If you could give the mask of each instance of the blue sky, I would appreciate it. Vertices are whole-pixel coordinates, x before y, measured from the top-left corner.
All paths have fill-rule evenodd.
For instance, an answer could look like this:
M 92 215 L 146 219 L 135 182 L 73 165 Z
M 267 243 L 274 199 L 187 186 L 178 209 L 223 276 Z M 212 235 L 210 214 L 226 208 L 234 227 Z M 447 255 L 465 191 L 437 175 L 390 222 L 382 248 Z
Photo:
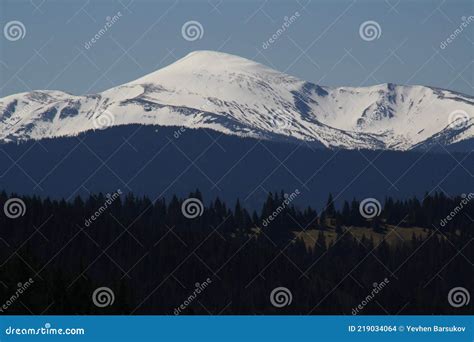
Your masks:
M 451 89 L 474 95 L 474 20 L 443 49 L 439 46 L 470 16 L 474 15 L 474 1 L 435 1 L 318 1 L 314 0 L 282 1 L 143 1 L 139 0 L 99 1 L 2 0 L 0 6 L 0 23 L 3 33 L 0 37 L 0 96 L 37 89 L 58 89 L 77 94 L 94 93 L 132 80 L 158 69 L 195 50 L 218 50 L 246 57 L 306 80 L 329 86 L 358 86 L 389 82 L 404 84 L 421 84 Z M 202 38 L 192 41 L 185 40 L 181 33 L 182 25 L 191 20 L 197 21 L 203 26 Z M 14 20 L 21 21 L 26 31 L 23 39 L 13 41 L 7 40 L 3 29 L 6 24 Z M 359 31 L 361 24 L 369 20 L 377 22 L 381 30 L 379 38 L 371 41 L 362 40 Z M 107 22 L 107 17 L 112 17 L 120 12 L 121 16 L 88 50 L 84 46 Z M 300 14 L 268 48 L 261 47 L 296 11 Z

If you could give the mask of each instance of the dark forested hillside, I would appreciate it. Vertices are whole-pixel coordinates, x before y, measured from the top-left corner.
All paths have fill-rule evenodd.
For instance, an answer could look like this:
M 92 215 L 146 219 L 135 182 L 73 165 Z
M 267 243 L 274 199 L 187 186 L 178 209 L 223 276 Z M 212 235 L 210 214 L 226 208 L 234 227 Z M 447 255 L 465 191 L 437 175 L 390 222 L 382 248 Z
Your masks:
M 34 197 L 18 197 L 25 204 L 21 215 L 0 215 L 0 299 L 10 305 L 2 307 L 1 313 L 16 314 L 326 314 L 463 314 L 471 312 L 472 304 L 457 309 L 448 303 L 448 292 L 455 287 L 474 288 L 473 268 L 474 252 L 473 240 L 474 216 L 473 193 L 451 199 L 440 193 L 401 202 L 388 197 L 375 215 L 370 210 L 362 215 L 361 203 L 355 199 L 338 207 L 330 195 L 324 208 L 296 207 L 292 204 L 295 194 L 274 193 L 269 195 L 259 211 L 247 211 L 241 202 L 226 203 L 219 199 L 205 201 L 198 190 L 185 199 L 155 200 L 118 192 L 106 195 L 100 194 L 68 201 Z M 291 300 L 283 307 L 272 305 L 271 292 L 278 287 L 284 287 L 291 292 Z M 113 294 L 113 301 L 103 308 L 94 301 L 94 292 L 101 287 L 107 287 Z M 316 241 L 310 247 L 295 236 L 302 231 L 315 231 Z M 400 238 L 394 243 L 385 238 L 392 234 L 404 236 L 414 227 L 420 227 L 423 234 L 412 234 L 409 239 Z M 0 193 L 0 204 L 6 208 L 8 200 L 19 196 Z M 18 288 L 31 278 L 32 284 L 18 296 L 12 299 Z M 356 235 L 355 230 L 366 228 L 364 235 Z M 367 299 L 375 287 L 378 291 L 376 295 Z M 329 233 L 336 235 L 335 239 L 328 239 Z M 376 241 L 375 233 L 384 238 Z
M 306 143 L 280 143 L 226 135 L 210 130 L 173 127 L 129 125 L 87 132 L 75 137 L 67 137 L 2 145 L 0 153 L 0 189 L 21 194 L 35 194 L 45 197 L 73 199 L 77 195 L 86 196 L 90 193 L 109 192 L 119 188 L 124 191 L 153 198 L 164 197 L 169 201 L 173 194 L 183 197 L 198 187 L 207 199 L 219 197 L 228 204 L 240 197 L 243 207 L 259 210 L 266 197 L 268 191 L 284 188 L 288 191 L 298 188 L 302 193 L 294 201 L 302 206 L 320 207 L 324 205 L 328 193 L 344 193 L 344 197 L 336 196 L 335 201 L 340 206 L 344 199 L 372 197 L 381 199 L 386 195 L 400 200 L 416 196 L 421 198 L 425 191 L 441 190 L 451 195 L 462 194 L 473 187 L 474 153 L 433 153 L 436 149 L 424 151 L 381 151 L 322 149 Z

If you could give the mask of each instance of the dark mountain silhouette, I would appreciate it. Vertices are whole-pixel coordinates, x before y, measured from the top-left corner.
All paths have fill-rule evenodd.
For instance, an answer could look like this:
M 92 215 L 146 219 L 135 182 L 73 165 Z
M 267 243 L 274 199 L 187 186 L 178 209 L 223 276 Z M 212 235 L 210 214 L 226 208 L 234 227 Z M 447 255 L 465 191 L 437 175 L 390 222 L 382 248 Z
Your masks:
M 173 194 L 184 196 L 195 188 L 200 188 L 206 198 L 219 197 L 228 202 L 240 197 L 242 206 L 249 208 L 258 208 L 267 195 L 267 190 L 284 188 L 291 192 L 298 188 L 302 194 L 295 199 L 295 203 L 320 207 L 325 204 L 326 194 L 331 191 L 335 197 L 335 202 L 340 204 L 342 199 L 373 197 L 382 200 L 386 195 L 401 199 L 423 195 L 425 191 L 444 191 L 451 196 L 467 192 L 473 187 L 474 155 L 467 153 L 431 153 L 436 150 L 406 152 L 358 150 L 354 151 L 318 149 L 304 144 L 280 143 L 235 137 L 201 129 L 195 130 L 176 127 L 157 127 L 132 125 L 111 128 L 101 131 L 93 131 L 74 137 L 41 140 L 15 144 L 11 143 L 0 146 L 0 186 L 6 190 L 24 194 L 70 198 L 96 192 L 112 192 L 118 189 L 138 195 L 147 195 L 151 198 L 163 197 L 168 198 Z

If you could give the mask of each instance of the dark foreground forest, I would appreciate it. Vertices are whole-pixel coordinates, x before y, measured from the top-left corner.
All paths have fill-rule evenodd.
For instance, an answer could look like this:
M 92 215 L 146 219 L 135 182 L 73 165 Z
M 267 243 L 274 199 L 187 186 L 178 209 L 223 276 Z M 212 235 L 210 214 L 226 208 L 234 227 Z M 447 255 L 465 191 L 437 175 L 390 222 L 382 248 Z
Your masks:
M 21 199 L 20 211 L 0 212 L 0 313 L 9 314 L 288 314 L 472 314 L 472 302 L 454 306 L 448 295 L 453 288 L 461 287 L 472 293 L 474 282 L 473 272 L 474 248 L 473 244 L 474 208 L 472 194 L 451 198 L 439 193 L 400 202 L 386 197 L 381 207 L 362 215 L 360 202 L 354 200 L 336 208 L 330 195 L 325 208 L 319 212 L 311 208 L 295 208 L 291 203 L 293 194 L 271 193 L 259 212 L 248 212 L 240 202 L 229 204 L 216 199 L 211 202 L 203 199 L 198 191 L 183 199 L 173 198 L 168 202 L 118 193 L 92 196 L 67 202 L 1 193 L 0 202 L 5 211 L 9 198 Z M 189 203 L 188 212 L 182 210 Z

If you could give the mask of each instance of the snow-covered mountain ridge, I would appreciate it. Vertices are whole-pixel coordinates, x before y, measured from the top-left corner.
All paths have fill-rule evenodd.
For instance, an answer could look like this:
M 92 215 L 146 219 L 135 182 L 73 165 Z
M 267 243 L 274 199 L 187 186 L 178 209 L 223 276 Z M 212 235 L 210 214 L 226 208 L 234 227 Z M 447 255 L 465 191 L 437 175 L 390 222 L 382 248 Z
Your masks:
M 421 86 L 402 86 L 389 83 L 366 87 L 324 87 L 292 77 L 247 59 L 224 53 L 209 51 L 196 51 L 168 66 L 131 82 L 118 86 L 97 94 L 77 96 L 58 91 L 36 91 L 12 95 L 0 99 L 0 142 L 20 141 L 65 136 L 73 136 L 85 131 L 117 125 L 136 124 L 166 126 L 182 126 L 195 129 L 206 128 L 237 136 L 276 140 L 292 140 L 320 144 L 330 148 L 407 150 L 427 144 L 438 143 L 448 145 L 474 138 L 474 97 L 447 90 Z

